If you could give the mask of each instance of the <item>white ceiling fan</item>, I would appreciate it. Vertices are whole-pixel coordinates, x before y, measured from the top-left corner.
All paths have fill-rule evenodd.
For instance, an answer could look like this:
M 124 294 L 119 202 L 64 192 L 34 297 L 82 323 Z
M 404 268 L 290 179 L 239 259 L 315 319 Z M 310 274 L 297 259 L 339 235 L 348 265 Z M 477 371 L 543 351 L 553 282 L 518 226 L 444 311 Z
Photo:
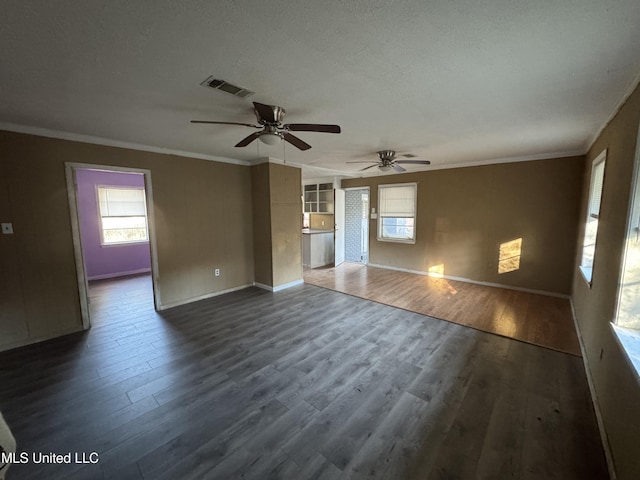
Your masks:
M 393 150 L 382 150 L 377 152 L 379 160 L 375 161 L 350 161 L 345 163 L 372 163 L 374 164 L 358 170 L 361 172 L 377 166 L 380 171 L 385 172 L 394 171 L 398 173 L 401 173 L 407 170 L 400 165 L 405 164 L 430 165 L 431 161 L 425 160 L 401 159 L 396 159 L 396 152 Z

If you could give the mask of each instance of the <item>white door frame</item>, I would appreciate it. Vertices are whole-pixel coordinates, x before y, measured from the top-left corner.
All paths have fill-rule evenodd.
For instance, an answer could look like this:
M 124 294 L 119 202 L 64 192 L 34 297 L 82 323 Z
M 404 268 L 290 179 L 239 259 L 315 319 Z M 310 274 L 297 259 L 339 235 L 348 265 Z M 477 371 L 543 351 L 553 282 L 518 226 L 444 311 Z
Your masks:
M 335 204 L 334 213 L 334 267 L 344 263 L 345 257 L 345 215 L 346 211 L 345 196 L 345 190 L 341 188 L 334 188 L 334 206 Z
M 117 172 L 132 172 L 144 175 L 147 214 L 153 290 L 155 310 L 160 310 L 162 305 L 157 281 L 159 272 L 155 228 L 155 220 L 151 174 L 151 170 L 124 167 L 72 162 L 65 162 L 65 172 L 71 219 L 72 235 L 78 285 L 82 323 L 84 329 L 90 328 L 91 324 L 88 293 L 88 283 L 79 224 L 76 173 L 76 169 L 87 169 Z
M 362 260 L 362 264 L 365 265 L 369 263 L 370 249 L 369 235 L 370 233 L 370 222 L 371 200 L 371 192 L 370 186 L 362 186 L 358 187 L 352 187 L 344 188 L 345 191 L 362 190 L 368 191 L 369 205 L 367 213 L 366 211 L 367 217 L 367 231 L 364 240 L 367 246 L 367 254 L 366 261 Z M 346 203 L 345 206 L 346 209 Z M 346 217 L 346 211 L 345 214 Z

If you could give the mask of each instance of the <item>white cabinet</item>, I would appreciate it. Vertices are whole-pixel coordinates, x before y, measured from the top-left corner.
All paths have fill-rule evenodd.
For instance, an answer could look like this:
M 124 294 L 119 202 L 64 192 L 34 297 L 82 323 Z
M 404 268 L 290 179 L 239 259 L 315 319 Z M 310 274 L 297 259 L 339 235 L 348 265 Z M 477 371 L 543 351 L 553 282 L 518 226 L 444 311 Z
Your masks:
M 304 213 L 333 213 L 334 209 L 333 200 L 333 183 L 324 183 L 322 184 L 316 184 L 304 185 Z
M 334 262 L 334 234 L 333 230 L 313 230 L 305 229 L 302 236 L 303 246 L 303 266 L 314 268 L 329 265 Z

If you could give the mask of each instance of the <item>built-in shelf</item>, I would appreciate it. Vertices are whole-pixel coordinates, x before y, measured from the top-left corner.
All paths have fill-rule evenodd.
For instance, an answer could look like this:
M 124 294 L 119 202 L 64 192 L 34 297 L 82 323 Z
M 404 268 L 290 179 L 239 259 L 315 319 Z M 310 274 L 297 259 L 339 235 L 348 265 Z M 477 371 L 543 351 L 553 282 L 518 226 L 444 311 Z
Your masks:
M 304 213 L 334 213 L 334 200 L 333 183 L 322 183 L 320 184 L 314 184 L 304 185 Z

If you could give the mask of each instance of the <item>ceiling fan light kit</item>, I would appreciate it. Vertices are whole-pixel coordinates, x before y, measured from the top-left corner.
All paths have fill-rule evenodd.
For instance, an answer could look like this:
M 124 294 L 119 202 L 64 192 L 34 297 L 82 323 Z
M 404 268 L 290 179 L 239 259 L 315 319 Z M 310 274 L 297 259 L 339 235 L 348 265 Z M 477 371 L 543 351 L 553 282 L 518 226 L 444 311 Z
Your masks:
M 291 134 L 290 131 L 330 133 L 341 133 L 341 128 L 337 125 L 315 124 L 282 124 L 286 113 L 285 109 L 279 106 L 262 104 L 257 102 L 253 102 L 255 114 L 259 125 L 235 122 L 192 120 L 191 123 L 232 125 L 244 126 L 253 128 L 262 129 L 262 131 L 253 133 L 245 138 L 234 146 L 243 148 L 258 138 L 264 144 L 275 145 L 281 140 L 285 141 L 304 151 L 310 149 L 311 146 L 299 138 Z
M 259 136 L 259 140 L 263 143 L 269 145 L 274 145 L 278 143 L 282 140 L 282 136 L 276 133 L 272 133 L 266 132 L 268 133 L 264 133 Z

